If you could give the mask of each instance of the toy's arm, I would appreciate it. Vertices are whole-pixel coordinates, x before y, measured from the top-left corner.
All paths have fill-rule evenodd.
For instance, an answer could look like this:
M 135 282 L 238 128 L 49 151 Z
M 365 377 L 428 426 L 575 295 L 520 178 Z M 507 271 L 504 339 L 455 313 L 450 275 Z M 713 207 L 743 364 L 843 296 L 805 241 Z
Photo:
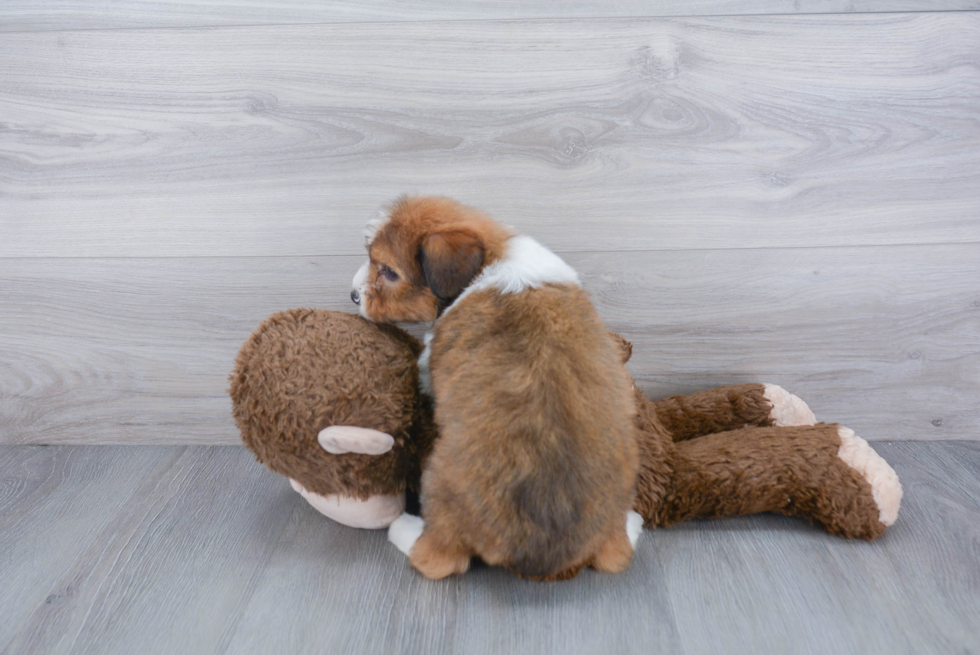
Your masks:
M 781 426 L 814 425 L 815 416 L 801 399 L 776 385 L 766 384 L 744 384 L 719 387 L 688 395 L 672 397 L 653 402 L 656 413 L 675 441 L 683 441 L 697 437 L 736 429 L 748 426 Z
M 325 496 L 308 491 L 296 480 L 290 479 L 291 486 L 298 493 L 318 512 L 344 525 L 351 527 L 370 529 L 386 528 L 405 510 L 405 494 L 377 495 L 364 500 L 336 494 Z M 390 451 L 395 442 L 392 436 L 379 431 L 352 426 L 332 426 L 320 431 L 317 442 L 330 454 L 358 453 L 369 455 L 380 455 Z

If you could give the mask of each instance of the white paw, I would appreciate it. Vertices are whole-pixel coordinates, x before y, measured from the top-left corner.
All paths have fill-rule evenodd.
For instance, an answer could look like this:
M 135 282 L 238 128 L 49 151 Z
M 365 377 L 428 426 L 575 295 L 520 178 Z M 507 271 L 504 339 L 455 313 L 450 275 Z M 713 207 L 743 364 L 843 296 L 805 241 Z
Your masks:
M 331 426 L 321 430 L 318 436 L 318 442 L 324 450 L 331 454 L 340 454 L 353 453 L 373 455 L 379 455 L 389 451 L 394 445 L 394 438 L 390 435 L 376 430 L 352 426 Z
M 764 384 L 765 389 L 764 396 L 772 407 L 769 415 L 775 426 L 811 426 L 817 422 L 814 414 L 803 400 L 797 396 L 790 393 L 778 385 L 770 384 Z
M 870 447 L 864 439 L 855 435 L 854 431 L 845 427 L 838 427 L 838 433 L 842 443 L 837 454 L 843 461 L 862 475 L 872 488 L 872 494 L 879 511 L 879 521 L 889 527 L 896 521 L 903 494 L 902 488 L 897 475 L 890 465 Z
M 626 519 L 626 529 L 629 540 L 634 549 L 639 538 L 642 532 L 643 522 L 643 517 L 638 513 L 632 510 L 627 512 Z
M 366 529 L 379 529 L 387 527 L 393 523 L 405 509 L 405 493 L 394 495 L 377 495 L 364 500 L 338 495 L 323 496 L 306 490 L 298 481 L 290 479 L 290 485 L 298 493 L 318 512 L 337 522 L 350 527 Z
M 424 520 L 420 517 L 404 513 L 391 524 L 388 533 L 388 540 L 398 548 L 401 552 L 407 556 L 410 554 L 412 548 L 422 533 L 424 528 Z

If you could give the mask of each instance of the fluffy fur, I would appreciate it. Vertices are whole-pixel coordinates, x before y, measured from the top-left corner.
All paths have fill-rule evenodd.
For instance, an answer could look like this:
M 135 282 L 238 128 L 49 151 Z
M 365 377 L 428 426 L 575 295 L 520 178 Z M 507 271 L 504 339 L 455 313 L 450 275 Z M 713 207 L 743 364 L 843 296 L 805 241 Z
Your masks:
M 517 236 L 476 211 L 443 198 L 400 199 L 385 222 L 370 229 L 368 273 L 359 290 L 363 315 L 375 321 L 437 321 L 423 359 L 428 361 L 440 435 L 421 483 L 426 527 L 412 550 L 411 562 L 432 579 L 466 570 L 473 554 L 529 577 L 554 577 L 589 564 L 604 571 L 622 571 L 633 552 L 623 518 L 632 504 L 637 467 L 637 446 L 633 432 L 634 398 L 618 344 L 609 337 L 571 267 L 531 238 Z
M 301 481 L 307 489 L 370 501 L 375 496 L 418 486 L 418 471 L 425 467 L 436 431 L 429 402 L 415 387 L 415 360 L 422 346 L 402 331 L 338 312 L 297 310 L 271 316 L 243 345 L 231 381 L 235 416 L 246 445 L 272 469 Z M 850 538 L 874 539 L 883 534 L 898 515 L 903 490 L 893 469 L 865 442 L 843 427 L 813 423 L 812 414 L 801 400 L 771 385 L 744 384 L 652 401 L 636 391 L 637 413 L 633 421 L 639 443 L 637 493 L 633 507 L 648 527 L 659 527 L 694 518 L 714 518 L 768 511 L 801 516 L 831 533 Z M 316 440 L 324 426 L 345 424 L 383 430 L 395 437 L 394 449 L 378 456 L 327 453 Z M 389 535 L 407 555 L 422 529 L 420 519 L 393 522 Z M 612 334 L 622 361 L 628 360 L 633 346 L 627 341 Z M 778 426 L 789 409 L 795 409 L 796 425 Z M 572 568 L 555 577 L 566 578 L 577 572 Z
M 401 198 L 394 203 L 385 218 L 372 220 L 365 232 L 370 260 L 358 271 L 354 286 L 362 316 L 376 322 L 432 322 L 459 296 L 480 270 L 500 260 L 513 233 L 481 213 L 446 198 Z
M 298 309 L 275 314 L 264 321 L 241 347 L 230 378 L 233 415 L 246 445 L 272 470 L 294 479 L 307 491 L 324 496 L 339 494 L 364 501 L 378 495 L 396 495 L 408 488 L 418 490 L 420 458 L 431 444 L 434 431 L 428 400 L 418 394 L 416 358 L 421 349 L 416 339 L 394 326 L 373 324 L 359 317 L 337 312 Z M 317 440 L 322 429 L 338 424 L 376 429 L 393 437 L 394 446 L 382 454 L 332 454 Z

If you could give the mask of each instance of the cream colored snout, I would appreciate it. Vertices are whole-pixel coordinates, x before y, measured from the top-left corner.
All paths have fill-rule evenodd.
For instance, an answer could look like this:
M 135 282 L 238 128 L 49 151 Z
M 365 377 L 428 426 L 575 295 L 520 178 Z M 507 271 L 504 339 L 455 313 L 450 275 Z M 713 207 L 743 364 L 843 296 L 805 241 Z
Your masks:
M 354 303 L 359 305 L 364 291 L 364 287 L 368 274 L 370 261 L 366 261 L 358 270 L 353 279 L 352 284 L 351 299 Z

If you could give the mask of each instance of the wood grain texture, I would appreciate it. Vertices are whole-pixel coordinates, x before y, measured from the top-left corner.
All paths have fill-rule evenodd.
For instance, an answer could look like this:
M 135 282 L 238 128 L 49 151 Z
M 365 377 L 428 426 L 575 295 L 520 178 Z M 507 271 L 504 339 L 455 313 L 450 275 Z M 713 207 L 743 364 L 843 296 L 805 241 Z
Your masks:
M 972 652 L 980 647 L 980 637 L 974 618 L 980 610 L 980 566 L 976 563 L 977 519 L 980 508 L 980 444 L 875 443 L 875 449 L 894 466 L 906 491 L 898 521 L 882 539 L 871 544 L 820 538 L 815 528 L 809 538 L 801 538 L 798 522 L 764 515 L 710 523 L 692 522 L 654 535 L 661 538 L 657 548 L 685 652 L 708 653 L 730 651 L 736 643 L 739 652 L 832 653 L 832 644 L 841 644 L 844 651 L 867 653 L 931 653 Z
M 141 483 L 126 506 L 116 511 L 103 506 L 102 528 L 91 544 L 70 542 L 40 547 L 41 552 L 54 551 L 65 561 L 65 570 L 45 588 L 48 595 L 21 624 L 10 626 L 17 631 L 4 642 L 4 653 L 52 652 L 93 653 L 218 653 L 227 641 L 227 623 L 239 616 L 287 521 L 297 505 L 295 495 L 284 488 L 282 478 L 274 478 L 243 449 L 163 448 L 148 468 L 139 461 L 147 449 L 94 449 L 97 457 L 113 456 L 118 463 L 113 476 Z M 59 512 L 48 516 L 55 530 L 60 529 Z M 96 502 L 103 496 L 98 489 L 87 501 Z M 6 469 L 5 478 L 17 480 Z M 20 590 L 5 588 L 5 594 Z M 71 448 L 58 450 L 70 454 Z
M 821 420 L 842 422 L 869 439 L 976 439 L 980 426 L 980 245 L 951 246 L 572 254 L 566 258 L 581 274 L 604 321 L 635 343 L 631 370 L 652 397 L 689 392 L 723 384 L 762 380 L 781 384 L 806 399 Z M 278 310 L 304 305 L 352 312 L 348 283 L 362 258 L 354 257 L 295 258 L 5 259 L 0 266 L 0 443 L 238 443 L 239 436 L 231 420 L 226 378 L 240 345 L 263 318 Z
M 361 250 L 360 226 L 379 204 L 405 191 L 447 193 L 476 205 L 526 231 L 549 235 L 558 251 L 865 245 L 980 242 L 980 12 L 501 22 L 393 23 L 195 29 L 9 33 L 0 40 L 0 256 L 222 256 L 352 254 Z
M 69 571 L 76 555 L 96 542 L 141 486 L 143 475 L 133 474 L 152 470 L 178 449 L 152 449 L 89 448 L 77 449 L 36 447 L 27 449 L 0 448 L 0 604 L 0 651 L 37 608 L 60 604 L 76 590 L 70 586 L 56 591 L 55 586 Z
M 40 4 L 26 0 L 6 0 L 0 7 L 0 32 L 50 30 L 224 26 L 340 22 L 493 20 L 774 14 L 953 11 L 980 9 L 978 0 L 809 0 L 804 3 L 797 0 L 625 0 L 598 2 L 591 0 L 575 0 L 524 2 L 506 2 L 502 0 L 468 0 L 449 3 L 432 0 L 413 0 L 409 2 L 392 2 L 385 0 L 345 0 L 326 3 L 313 3 L 300 0 L 268 0 L 243 3 L 237 0 L 157 0 L 151 3 L 140 0 L 114 0 L 107 2 L 88 0 L 50 0 Z
M 669 652 L 689 655 L 756 652 L 869 654 L 974 652 L 980 645 L 974 619 L 980 611 L 980 573 L 975 554 L 980 518 L 980 443 L 875 443 L 901 476 L 906 493 L 898 523 L 872 544 L 834 538 L 798 520 L 766 515 L 727 520 L 693 522 L 642 534 L 632 567 L 618 577 L 587 571 L 570 582 L 544 584 L 522 581 L 498 569 L 478 567 L 465 576 L 430 583 L 414 573 L 381 531 L 359 531 L 334 524 L 305 505 L 282 478 L 266 471 L 242 448 L 53 447 L 40 456 L 36 447 L 0 447 L 4 490 L 23 487 L 40 460 L 56 461 L 58 488 L 75 489 L 75 505 L 85 508 L 98 536 L 91 544 L 75 543 L 63 498 L 18 492 L 0 499 L 0 521 L 14 520 L 48 527 L 51 537 L 29 545 L 41 560 L 64 559 L 67 572 L 43 594 L 25 585 L 32 577 L 30 558 L 10 559 L 0 591 L 0 607 L 26 606 L 24 613 L 4 616 L 2 653 L 296 653 L 524 653 Z M 139 487 L 122 507 L 104 502 L 107 467 L 121 480 L 140 480 Z M 3 531 L 3 543 L 24 549 L 31 532 Z

